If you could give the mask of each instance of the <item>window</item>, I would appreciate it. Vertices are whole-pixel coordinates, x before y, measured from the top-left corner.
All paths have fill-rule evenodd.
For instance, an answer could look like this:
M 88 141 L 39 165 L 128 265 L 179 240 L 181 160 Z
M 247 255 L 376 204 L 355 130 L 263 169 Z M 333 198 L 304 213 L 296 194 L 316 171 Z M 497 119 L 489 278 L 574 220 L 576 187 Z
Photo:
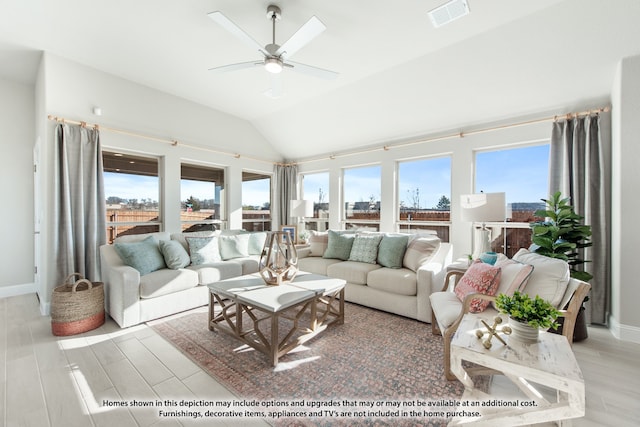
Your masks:
M 271 216 L 270 212 L 271 200 L 271 176 L 263 174 L 243 171 L 242 194 L 243 224 L 243 228 L 248 231 L 267 231 L 271 230 Z
M 451 160 L 449 156 L 400 162 L 398 166 L 398 207 L 397 216 L 400 231 L 412 233 L 429 231 L 438 235 L 442 241 L 448 242 L 450 229 L 451 168 Z
M 181 211 L 182 232 L 188 232 L 221 229 L 226 218 L 224 202 L 224 169 L 183 163 L 181 167 L 181 200 L 180 205 Z
M 535 210 L 544 208 L 544 203 L 539 199 L 548 198 L 549 151 L 551 147 L 547 144 L 490 151 L 476 152 L 476 165 L 475 192 L 506 192 L 507 216 L 508 225 L 502 224 L 495 224 L 492 228 L 492 250 L 503 252 L 511 257 L 520 247 L 528 248 L 531 243 L 531 232 L 529 226 L 530 222 L 543 219 L 534 217 Z
M 303 200 L 312 200 L 314 203 L 314 214 L 313 218 L 304 218 L 307 230 L 326 231 L 329 227 L 329 172 L 306 174 L 302 176 Z
M 379 231 L 380 209 L 381 181 L 381 166 L 369 166 L 364 167 L 345 169 L 343 173 L 344 217 L 346 229 L 354 228 Z
M 112 243 L 116 237 L 124 235 L 139 234 L 159 231 L 162 223 L 159 207 L 160 191 L 158 172 L 158 159 L 154 158 L 111 152 L 103 152 L 104 182 L 107 212 L 107 242 Z

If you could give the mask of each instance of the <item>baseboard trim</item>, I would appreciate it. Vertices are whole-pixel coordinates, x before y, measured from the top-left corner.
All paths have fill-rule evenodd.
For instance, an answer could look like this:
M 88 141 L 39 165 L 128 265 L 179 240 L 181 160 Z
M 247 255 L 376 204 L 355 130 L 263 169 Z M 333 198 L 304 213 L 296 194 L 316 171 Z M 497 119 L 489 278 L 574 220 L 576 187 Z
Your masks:
M 22 295 L 32 293 L 36 293 L 37 289 L 35 283 L 28 283 L 26 284 L 14 285 L 8 286 L 4 286 L 0 287 L 0 298 Z
M 638 327 L 621 324 L 611 315 L 609 319 L 610 330 L 614 337 L 621 340 L 640 344 L 640 327 Z

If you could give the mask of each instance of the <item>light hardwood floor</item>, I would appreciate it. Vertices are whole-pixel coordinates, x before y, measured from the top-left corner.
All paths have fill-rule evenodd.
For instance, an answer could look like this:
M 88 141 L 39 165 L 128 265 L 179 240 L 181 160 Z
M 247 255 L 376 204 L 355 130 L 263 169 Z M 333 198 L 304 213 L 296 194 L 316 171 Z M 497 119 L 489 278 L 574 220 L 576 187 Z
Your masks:
M 223 426 L 270 425 L 261 420 L 209 419 L 205 422 L 195 422 L 187 418 L 159 418 L 156 408 L 123 408 L 105 407 L 104 401 L 113 401 L 181 399 L 232 400 L 234 395 L 214 380 L 151 329 L 143 325 L 122 330 L 111 319 L 96 330 L 70 337 L 55 337 L 51 334 L 49 317 L 40 316 L 36 296 L 32 294 L 0 299 L 0 422 L 7 427 L 20 426 L 95 426 L 216 425 Z M 573 346 L 585 379 L 587 411 L 584 418 L 572 421 L 574 426 L 635 426 L 640 418 L 640 365 L 638 361 L 640 345 L 618 341 L 605 328 L 589 328 L 590 338 Z

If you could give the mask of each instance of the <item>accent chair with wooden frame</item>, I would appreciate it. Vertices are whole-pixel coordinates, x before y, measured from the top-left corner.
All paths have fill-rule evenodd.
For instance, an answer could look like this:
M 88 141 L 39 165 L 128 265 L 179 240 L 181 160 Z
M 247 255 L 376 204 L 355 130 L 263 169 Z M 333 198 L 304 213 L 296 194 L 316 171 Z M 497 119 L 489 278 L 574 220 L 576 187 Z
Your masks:
M 435 292 L 430 297 L 432 309 L 432 319 L 431 326 L 433 335 L 443 335 L 444 359 L 444 372 L 447 380 L 457 380 L 456 376 L 451 372 L 450 351 L 451 341 L 462 320 L 464 315 L 470 312 L 471 301 L 477 298 L 493 302 L 496 297 L 477 293 L 467 294 L 461 302 L 453 291 L 465 273 L 464 271 L 452 270 L 446 275 L 444 285 L 441 292 Z M 570 344 L 572 343 L 576 319 L 581 306 L 591 287 L 589 284 L 574 278 L 570 278 L 565 292 L 557 307 L 564 307 L 559 310 L 564 320 L 562 334 L 566 337 Z M 492 323 L 493 318 L 500 314 L 491 304 L 482 312 L 473 314 L 485 319 L 488 323 Z M 529 280 L 521 291 L 527 293 L 527 287 L 532 285 Z

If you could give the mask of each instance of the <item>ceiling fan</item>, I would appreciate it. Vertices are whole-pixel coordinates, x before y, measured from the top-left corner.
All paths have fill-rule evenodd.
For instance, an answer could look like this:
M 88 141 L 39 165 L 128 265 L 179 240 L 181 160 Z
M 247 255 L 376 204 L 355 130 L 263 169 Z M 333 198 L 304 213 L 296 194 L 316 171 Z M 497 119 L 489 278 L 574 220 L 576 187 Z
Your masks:
M 265 70 L 272 73 L 271 88 L 264 93 L 273 98 L 282 96 L 282 85 L 279 75 L 285 67 L 297 72 L 325 79 L 336 79 L 338 73 L 320 68 L 295 62 L 289 60 L 290 57 L 324 31 L 326 27 L 317 17 L 313 16 L 289 38 L 286 42 L 281 45 L 276 44 L 275 37 L 276 21 L 281 20 L 281 10 L 278 6 L 270 5 L 267 9 L 267 18 L 272 21 L 272 43 L 268 44 L 263 47 L 248 34 L 234 23 L 221 12 L 217 11 L 207 14 L 210 18 L 251 48 L 257 50 L 265 57 L 261 60 L 250 61 L 216 67 L 209 69 L 215 72 L 228 72 L 258 66 L 263 66 Z

